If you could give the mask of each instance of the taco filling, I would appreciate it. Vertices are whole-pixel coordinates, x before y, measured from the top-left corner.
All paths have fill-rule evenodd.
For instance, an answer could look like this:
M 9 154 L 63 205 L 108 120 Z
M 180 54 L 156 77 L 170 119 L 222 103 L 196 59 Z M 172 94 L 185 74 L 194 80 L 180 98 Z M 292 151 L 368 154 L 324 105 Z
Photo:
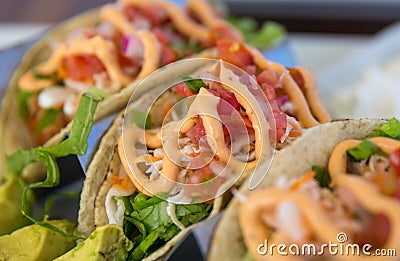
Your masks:
M 144 78 L 159 67 L 189 56 L 215 45 L 215 40 L 211 39 L 210 33 L 211 28 L 196 22 L 179 7 L 172 3 L 165 1 L 145 1 L 121 0 L 114 4 L 109 4 L 102 7 L 99 12 L 100 21 L 95 27 L 75 29 L 60 42 L 53 42 L 50 47 L 51 52 L 45 60 L 24 74 L 18 81 L 20 114 L 25 118 L 28 126 L 36 138 L 38 144 L 43 144 L 68 123 L 75 115 L 81 94 L 91 88 L 97 88 L 105 97 L 120 91 L 135 80 Z
M 227 68 L 222 62 L 195 75 L 181 77 L 183 81 L 176 84 L 158 98 L 149 112 L 140 111 L 142 107 L 128 108 L 126 117 L 132 124 L 124 127 L 121 134 L 122 116 L 116 124 L 117 145 L 112 154 L 104 180 L 97 190 L 89 183 L 89 176 L 81 198 L 86 198 L 86 193 L 97 193 L 93 204 L 94 220 L 85 216 L 86 210 L 81 210 L 80 219 L 80 232 L 87 236 L 96 227 L 108 224 L 116 224 L 123 227 L 127 236 L 136 243 L 131 255 L 135 260 L 151 255 L 152 259 L 161 252 L 152 253 L 161 246 L 171 247 L 170 240 L 175 240 L 189 226 L 219 211 L 222 198 L 218 197 L 224 190 L 226 184 L 232 185 L 242 172 L 247 173 L 255 168 L 259 161 L 276 145 L 283 146 L 302 133 L 302 128 L 319 123 L 314 117 L 301 89 L 286 70 L 282 75 L 272 69 L 278 65 L 271 62 L 273 68 L 259 67 L 247 47 L 238 41 L 217 41 L 218 57 L 223 60 L 229 59 L 247 71 Z M 289 79 L 291 86 L 299 91 L 301 102 L 292 101 L 285 92 L 284 86 L 288 84 L 285 79 Z M 298 120 L 296 109 L 299 104 L 309 110 L 305 122 Z M 89 208 L 90 202 L 82 200 L 81 207 Z M 268 123 L 273 116 L 277 121 L 276 127 Z M 182 185 L 193 185 L 193 189 L 182 189 Z M 247 61 L 234 55 L 249 57 Z
M 345 233 L 346 237 L 342 243 L 359 245 L 359 254 L 354 254 L 353 260 L 379 260 L 373 255 L 367 255 L 360 250 L 368 246 L 368 252 L 373 253 L 377 249 L 398 249 L 400 245 L 399 234 L 400 206 L 399 202 L 400 182 L 399 161 L 400 149 L 400 122 L 394 118 L 383 125 L 364 140 L 344 140 L 336 145 L 329 159 L 328 168 L 313 166 L 311 170 L 298 180 L 291 182 L 281 179 L 277 181 L 275 187 L 253 193 L 243 200 L 239 213 L 239 221 L 245 243 L 252 258 L 256 260 L 268 260 L 273 254 L 277 260 L 286 258 L 276 252 L 272 254 L 268 248 L 264 255 L 260 254 L 257 247 L 266 240 L 271 244 L 285 244 L 287 245 L 296 244 L 301 248 L 292 248 L 293 252 L 292 260 L 308 260 L 312 257 L 321 256 L 320 252 L 324 243 L 339 240 L 339 234 Z M 312 243 L 316 248 L 310 253 L 301 254 L 302 245 Z M 335 259 L 347 259 L 346 255 L 330 256 L 326 250 L 324 256 Z M 396 260 L 395 256 L 387 256 L 388 260 Z

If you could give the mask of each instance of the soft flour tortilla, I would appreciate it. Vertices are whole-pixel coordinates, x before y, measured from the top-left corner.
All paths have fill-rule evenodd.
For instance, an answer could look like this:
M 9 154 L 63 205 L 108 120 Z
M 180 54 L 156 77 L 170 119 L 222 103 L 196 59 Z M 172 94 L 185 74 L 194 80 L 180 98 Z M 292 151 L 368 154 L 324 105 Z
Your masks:
M 114 121 L 112 125 L 103 137 L 99 145 L 99 147 L 90 164 L 86 173 L 86 178 L 83 187 L 81 197 L 78 221 L 78 231 L 81 236 L 87 237 L 95 230 L 96 224 L 99 226 L 107 224 L 108 220 L 105 210 L 104 204 L 106 195 L 101 189 L 103 183 L 109 171 L 114 171 L 118 172 L 121 164 L 117 150 L 118 139 L 122 133 L 123 119 L 124 116 L 123 111 Z M 162 95 L 159 100 L 155 103 L 150 112 L 152 124 L 156 126 L 161 125 L 160 111 L 163 111 L 166 105 L 172 102 L 177 102 L 178 99 L 183 99 L 179 95 L 169 92 Z M 178 243 L 187 232 L 189 227 L 178 234 L 159 249 L 146 258 L 144 260 L 154 260 L 159 258 L 166 254 L 170 249 Z M 209 217 L 213 216 L 219 212 L 223 203 L 223 198 L 219 197 L 214 202 L 212 211 Z M 158 70 L 157 77 L 152 81 L 147 81 L 155 84 L 162 82 L 166 77 L 162 77 L 163 72 Z M 153 99 L 152 95 L 159 95 L 154 92 L 148 92 L 138 101 L 142 104 L 144 100 Z
M 335 146 L 344 139 L 360 139 L 364 138 L 380 127 L 386 120 L 366 120 L 349 120 L 337 121 L 321 125 L 309 129 L 291 145 L 276 153 L 270 170 L 267 176 L 257 189 L 260 190 L 271 187 L 279 175 L 284 175 L 290 178 L 298 178 L 311 169 L 311 165 L 327 166 L 330 155 Z M 240 206 L 240 201 L 234 198 L 230 203 L 217 227 L 212 240 L 210 251 L 208 256 L 210 261 L 232 260 L 241 260 L 247 251 L 242 236 L 238 220 L 238 210 Z M 245 195 L 249 193 L 247 180 L 241 187 L 240 192 Z

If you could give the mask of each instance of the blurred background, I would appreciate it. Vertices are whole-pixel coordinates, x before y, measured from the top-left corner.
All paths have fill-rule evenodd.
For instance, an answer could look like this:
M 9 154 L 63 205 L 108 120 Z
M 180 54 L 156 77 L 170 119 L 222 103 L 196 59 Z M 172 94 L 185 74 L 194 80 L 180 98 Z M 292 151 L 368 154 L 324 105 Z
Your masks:
M 251 0 L 247 1 L 239 0 L 219 0 L 226 3 L 233 15 L 249 15 L 254 17 L 261 21 L 266 19 L 270 19 L 283 23 L 290 31 L 313 32 L 365 33 L 372 33 L 397 20 L 400 19 L 400 1 L 396 0 Z M 41 23 L 53 23 L 61 21 L 78 13 L 93 7 L 101 5 L 111 1 L 103 0 L 60 0 L 56 1 L 48 0 L 3 0 L 0 12 L 0 20 L 3 24 L 4 22 Z
M 392 63 L 391 68 L 400 67 L 400 50 L 397 46 L 400 41 L 400 10 L 400 0 L 222 0 L 216 0 L 223 2 L 232 16 L 250 16 L 256 19 L 260 24 L 267 20 L 273 20 L 285 26 L 288 32 L 287 42 L 298 64 L 310 68 L 317 77 L 323 102 L 334 116 L 348 117 L 363 115 L 355 113 L 348 114 L 336 113 L 338 106 L 350 111 L 347 107 L 338 105 L 337 100 L 343 100 L 343 97 L 332 98 L 332 90 L 339 94 L 338 88 L 344 89 L 348 86 L 357 86 L 357 82 L 369 72 L 365 73 L 371 65 L 386 68 L 388 63 Z M 11 48 L 36 39 L 49 27 L 70 17 L 91 8 L 102 5 L 113 0 L 2 0 L 2 7 L 0 11 L 0 59 L 5 62 L 0 63 L 0 71 L 7 71 L 12 72 L 23 52 L 10 52 Z M 380 86 L 386 79 L 395 77 L 388 88 L 392 93 L 395 89 L 400 94 L 400 72 L 389 76 L 379 68 L 379 77 L 373 78 Z M 387 116 L 381 112 L 393 111 L 395 115 L 400 115 L 400 103 L 394 101 L 390 103 L 383 101 L 378 115 Z M 375 95 L 368 95 L 364 105 L 360 107 L 364 113 L 370 112 L 365 107 L 372 108 L 370 98 Z M 0 86 L 5 86 L 9 77 L 2 76 L 0 80 Z M 360 95 L 352 95 L 358 97 L 367 93 L 364 89 L 360 89 Z M 347 99 L 347 104 L 359 104 L 359 102 Z M 376 84 L 370 84 L 372 90 L 376 90 Z M 185 0 L 173 0 L 184 4 Z M 398 97 L 398 95 L 387 95 L 387 97 Z

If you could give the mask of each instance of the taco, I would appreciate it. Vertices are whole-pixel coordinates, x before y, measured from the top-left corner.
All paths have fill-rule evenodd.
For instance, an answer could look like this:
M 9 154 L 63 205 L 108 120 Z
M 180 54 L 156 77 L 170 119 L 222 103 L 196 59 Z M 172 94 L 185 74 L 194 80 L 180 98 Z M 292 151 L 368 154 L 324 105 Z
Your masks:
M 9 154 L 19 149 L 33 147 L 39 145 L 50 146 L 58 143 L 70 127 L 69 123 L 73 118 L 82 93 L 94 87 L 106 98 L 99 107 L 96 119 L 124 107 L 138 82 L 161 66 L 189 56 L 207 54 L 206 48 L 214 47 L 216 38 L 211 36 L 214 29 L 193 20 L 183 9 L 168 1 L 121 1 L 87 12 L 69 20 L 54 28 L 26 53 L 10 82 L 2 105 L 0 134 L 3 154 Z M 240 40 L 240 34 L 230 28 L 233 33 L 229 36 Z M 216 22 L 222 19 L 216 16 Z
M 256 191 L 249 191 L 246 184 L 241 188 L 237 198 L 232 200 L 216 229 L 209 254 L 210 260 L 335 260 L 382 260 L 383 256 L 375 256 L 375 249 L 395 250 L 400 248 L 399 236 L 400 204 L 399 200 L 400 132 L 400 123 L 396 118 L 389 121 L 379 120 L 344 120 L 321 125 L 310 129 L 290 146 L 280 151 L 272 165 L 267 177 Z M 286 244 L 286 248 L 278 251 L 286 252 L 285 256 L 270 248 L 271 244 Z M 334 254 L 326 248 L 323 252 L 323 246 L 331 242 L 343 248 L 337 248 Z M 393 253 L 386 256 L 384 260 L 398 260 Z M 316 246 L 303 252 L 302 246 Z M 292 247 L 293 243 L 300 248 Z
M 89 166 L 81 197 L 78 229 L 83 236 L 87 236 L 97 227 L 111 223 L 123 226 L 128 236 L 136 243 L 132 254 L 137 260 L 146 256 L 153 259 L 165 254 L 184 234 L 189 226 L 218 212 L 224 200 L 221 190 L 247 177 L 266 156 L 270 156 L 276 144 L 283 146 L 302 133 L 302 128 L 319 123 L 312 114 L 305 96 L 288 71 L 279 73 L 283 66 L 260 57 L 256 51 L 237 41 L 217 41 L 217 56 L 221 60 L 205 59 L 192 59 L 176 63 L 161 69 L 144 80 L 141 86 L 134 95 L 133 102 L 128 105 L 126 113 L 119 116 L 102 139 L 98 150 Z M 281 121 L 275 125 L 269 123 L 273 116 Z M 285 106 L 293 109 L 291 116 L 284 112 Z M 229 60 L 242 68 L 220 61 Z M 289 94 L 284 91 L 295 89 Z M 152 91 L 143 93 L 142 89 Z M 184 184 L 183 188 L 176 184 Z M 256 64 L 267 65 L 262 67 Z

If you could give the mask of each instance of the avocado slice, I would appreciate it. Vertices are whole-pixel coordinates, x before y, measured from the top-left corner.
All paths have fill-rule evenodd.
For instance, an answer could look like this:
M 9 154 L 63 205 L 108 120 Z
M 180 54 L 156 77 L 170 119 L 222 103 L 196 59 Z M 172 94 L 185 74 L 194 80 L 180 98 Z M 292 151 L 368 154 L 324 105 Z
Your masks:
M 128 252 L 133 248 L 133 244 L 125 235 L 121 227 L 114 225 L 107 225 L 105 226 L 99 227 L 84 241 L 80 243 L 73 249 L 59 258 L 55 259 L 55 261 L 84 260 L 126 260 L 128 257 Z
M 14 232 L 10 235 L 5 235 L 0 237 L 0 260 L 4 260 L 13 261 L 13 260 L 24 261 L 38 260 L 43 261 L 52 260 L 72 249 L 75 245 L 75 239 L 66 238 L 45 227 L 35 224 L 20 229 Z M 73 221 L 63 220 L 46 221 L 55 226 L 67 234 L 72 234 L 75 228 L 75 224 Z
M 0 187 L 0 236 L 11 233 L 11 232 L 24 226 L 29 224 L 29 220 L 21 214 L 22 201 L 22 197 L 23 189 L 21 184 L 17 177 L 13 177 L 9 179 Z

